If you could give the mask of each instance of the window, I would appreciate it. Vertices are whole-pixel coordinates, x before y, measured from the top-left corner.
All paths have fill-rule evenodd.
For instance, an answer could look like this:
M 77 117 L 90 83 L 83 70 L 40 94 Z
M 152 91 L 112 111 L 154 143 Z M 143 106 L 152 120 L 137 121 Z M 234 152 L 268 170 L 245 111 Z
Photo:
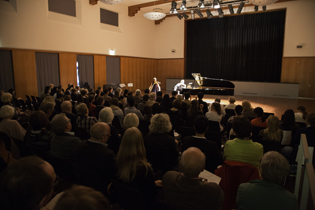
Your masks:
M 60 13 L 62 14 L 71 16 L 76 17 L 76 4 L 75 0 L 48 0 L 48 10 L 52 12 Z
M 119 26 L 118 23 L 118 13 L 117 13 L 103 9 L 100 9 L 100 22 L 103 23 L 118 27 Z

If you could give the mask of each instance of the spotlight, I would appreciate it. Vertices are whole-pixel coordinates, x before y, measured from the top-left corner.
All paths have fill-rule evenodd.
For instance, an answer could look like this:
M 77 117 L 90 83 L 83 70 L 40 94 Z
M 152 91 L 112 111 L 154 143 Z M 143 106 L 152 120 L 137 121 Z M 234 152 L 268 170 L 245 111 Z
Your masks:
M 195 9 L 195 13 L 201 18 L 203 17 L 202 13 L 199 11 L 201 10 Z
M 187 10 L 186 3 L 186 1 L 184 0 L 182 2 L 181 8 L 180 6 L 180 10 Z
M 258 5 L 255 5 L 254 8 L 255 12 L 259 11 L 258 10 Z
M 224 14 L 221 8 L 218 9 L 219 17 L 219 18 L 223 18 Z
M 178 13 L 176 8 L 177 4 L 176 1 L 172 1 L 171 6 L 171 8 L 170 13 L 177 14 Z
M 185 19 L 188 19 L 190 17 L 186 14 L 184 13 L 182 14 Z
M 178 13 L 177 16 L 181 21 L 182 17 L 180 13 Z
M 214 0 L 213 3 L 213 7 L 216 9 L 220 8 L 220 5 L 218 0 Z
M 205 0 L 200 0 L 199 4 L 198 5 L 199 8 L 205 8 L 204 1 Z
M 231 15 L 235 14 L 234 13 L 233 7 L 232 4 L 229 4 L 228 7 Z
M 194 19 L 195 18 L 194 11 L 195 10 L 191 10 L 191 19 Z
M 246 3 L 242 2 L 241 3 L 239 6 L 238 11 L 237 9 L 237 14 L 240 14 L 243 8 L 243 7 L 245 4 Z
M 263 11 L 266 11 L 266 6 L 265 5 L 262 7 Z
M 208 10 L 210 9 L 206 10 L 208 20 L 209 19 L 213 17 L 213 16 L 210 10 Z

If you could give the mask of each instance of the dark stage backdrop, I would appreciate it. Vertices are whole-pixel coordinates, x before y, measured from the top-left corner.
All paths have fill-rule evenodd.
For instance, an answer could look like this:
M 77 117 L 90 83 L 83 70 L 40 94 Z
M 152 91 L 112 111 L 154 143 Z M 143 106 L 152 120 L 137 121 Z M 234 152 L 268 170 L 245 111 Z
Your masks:
M 205 19 L 187 21 L 186 66 L 186 78 L 192 78 L 191 73 L 197 72 L 206 77 L 242 81 L 257 81 L 280 82 L 281 74 L 285 20 L 285 16 L 286 10 L 281 11 L 233 16 L 221 18 Z

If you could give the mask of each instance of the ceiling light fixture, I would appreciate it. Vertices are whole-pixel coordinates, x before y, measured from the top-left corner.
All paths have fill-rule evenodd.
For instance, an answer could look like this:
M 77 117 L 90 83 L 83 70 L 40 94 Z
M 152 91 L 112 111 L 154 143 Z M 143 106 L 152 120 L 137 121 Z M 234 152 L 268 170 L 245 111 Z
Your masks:
M 195 19 L 194 10 L 191 10 L 191 19 Z
M 185 19 L 188 19 L 190 17 L 186 14 L 184 13 L 182 14 Z
M 266 11 L 266 6 L 265 5 L 262 7 L 263 11 Z
M 218 9 L 219 17 L 219 18 L 223 18 L 224 16 L 224 14 L 221 8 Z
M 254 11 L 257 12 L 258 10 L 258 5 L 255 5 L 254 7 Z
M 214 0 L 213 3 L 213 8 L 216 9 L 220 8 L 220 5 L 218 0 Z
M 276 0 L 248 0 L 249 2 L 250 3 L 254 5 L 262 6 L 266 6 L 274 3 L 278 1 Z
M 102 2 L 106 4 L 113 5 L 118 4 L 124 1 L 125 0 L 99 0 Z
M 239 6 L 238 11 L 237 9 L 237 14 L 240 14 L 243 8 L 243 7 L 245 4 L 246 3 L 242 2 L 241 3 Z
M 182 2 L 182 6 L 181 4 L 180 10 L 184 10 L 183 11 L 187 10 L 186 3 L 186 1 L 184 0 Z
M 176 1 L 172 1 L 171 6 L 171 8 L 170 13 L 173 14 L 177 14 L 178 13 L 176 8 L 177 4 Z
M 198 5 L 199 8 L 205 8 L 204 1 L 205 0 L 200 0 L 199 4 Z
M 200 10 L 199 9 L 195 9 L 195 12 L 201 19 L 203 16 Z
M 144 14 L 143 16 L 148 19 L 151 20 L 159 20 L 163 19 L 166 15 L 165 13 L 162 13 L 162 9 L 158 8 L 154 8 L 156 9 L 153 9 L 153 12 L 149 12 Z
M 178 13 L 177 16 L 181 21 L 182 17 L 180 13 Z
M 208 8 L 206 11 L 207 15 L 208 20 L 209 19 L 213 17 L 213 16 L 210 10 Z
M 231 15 L 235 14 L 234 13 L 234 10 L 232 4 L 229 4 L 228 7 Z

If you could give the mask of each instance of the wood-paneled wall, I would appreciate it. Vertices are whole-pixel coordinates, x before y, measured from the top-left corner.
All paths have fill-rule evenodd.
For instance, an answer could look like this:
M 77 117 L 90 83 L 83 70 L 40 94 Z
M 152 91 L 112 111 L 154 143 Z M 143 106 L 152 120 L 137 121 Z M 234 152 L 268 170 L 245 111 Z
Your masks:
M 12 50 L 12 55 L 14 74 L 15 86 L 16 96 L 25 100 L 26 99 L 25 95 L 31 95 L 38 96 L 37 79 L 36 69 L 35 56 L 35 51 L 29 50 Z
M 68 53 L 60 52 L 59 55 L 59 59 L 60 77 L 60 85 L 62 85 L 63 89 L 66 89 L 67 88 L 69 83 L 71 83 L 75 86 L 77 85 L 77 81 L 76 64 L 77 60 L 76 55 L 75 53 Z
M 156 76 L 157 78 L 161 83 L 161 87 L 164 91 L 166 88 L 166 79 L 169 78 L 184 78 L 184 59 L 159 59 L 161 60 L 157 60 Z
M 283 60 L 282 65 L 281 82 L 294 83 L 298 83 L 300 84 L 299 91 L 299 97 L 315 98 L 315 57 L 284 57 Z
M 101 86 L 102 87 L 105 83 L 106 85 L 106 56 L 102 55 L 94 55 L 94 79 L 95 91 L 97 87 Z

